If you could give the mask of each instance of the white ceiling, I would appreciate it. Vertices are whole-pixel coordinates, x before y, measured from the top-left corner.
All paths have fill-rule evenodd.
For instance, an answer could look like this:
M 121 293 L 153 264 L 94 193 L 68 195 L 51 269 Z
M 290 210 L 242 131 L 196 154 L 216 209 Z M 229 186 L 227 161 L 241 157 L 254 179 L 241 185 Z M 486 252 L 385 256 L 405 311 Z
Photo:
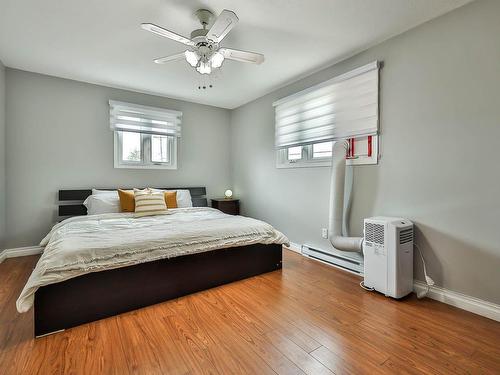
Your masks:
M 187 100 L 227 108 L 234 108 L 261 96 L 284 84 L 411 28 L 471 1 L 467 0 L 224 0 L 90 0 L 83 1 L 65 0 L 0 0 L 0 58 L 6 66 L 30 71 Z M 218 14 L 224 9 L 234 10 L 241 20 L 223 42 L 223 46 L 259 52 L 265 54 L 266 60 L 261 66 L 226 61 L 214 83 L 214 88 L 204 91 L 196 89 L 201 77 L 184 61 L 171 62 L 166 65 L 158 65 L 151 62 L 155 58 L 183 51 L 184 45 L 148 33 L 138 26 L 143 22 L 152 22 L 187 36 L 199 25 L 193 14 L 198 8 L 207 8 Z

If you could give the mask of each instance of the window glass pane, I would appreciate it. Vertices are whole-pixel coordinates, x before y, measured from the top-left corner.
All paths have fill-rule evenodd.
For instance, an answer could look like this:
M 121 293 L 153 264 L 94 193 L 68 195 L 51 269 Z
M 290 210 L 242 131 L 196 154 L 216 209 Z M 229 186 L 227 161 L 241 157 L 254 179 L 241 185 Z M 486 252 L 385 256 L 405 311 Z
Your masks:
M 151 160 L 154 162 L 169 162 L 168 141 L 168 137 L 156 135 L 152 135 L 151 142 Z
M 332 157 L 332 144 L 334 144 L 330 141 L 331 142 L 325 142 L 314 144 L 313 145 L 313 158 L 321 158 Z
M 141 134 L 132 132 L 122 132 L 122 160 L 126 161 L 139 162 L 141 161 Z
M 302 146 L 297 146 L 295 147 L 291 147 L 287 149 L 288 151 L 288 156 L 287 154 L 288 160 L 298 160 L 302 158 Z

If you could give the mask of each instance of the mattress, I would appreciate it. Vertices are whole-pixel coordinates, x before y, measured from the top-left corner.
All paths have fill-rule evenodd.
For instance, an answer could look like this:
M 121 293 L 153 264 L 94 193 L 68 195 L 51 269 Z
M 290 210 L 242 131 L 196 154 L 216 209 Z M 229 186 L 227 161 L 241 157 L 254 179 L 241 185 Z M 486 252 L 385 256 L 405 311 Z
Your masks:
M 36 290 L 42 286 L 60 282 L 88 273 L 129 266 L 146 262 L 226 248 L 244 246 L 258 243 L 288 245 L 289 241 L 284 235 L 265 222 L 247 217 L 228 215 L 212 208 L 202 207 L 171 209 L 169 214 L 138 218 L 134 217 L 133 213 L 118 213 L 82 216 L 71 218 L 56 224 L 40 244 L 44 249 L 43 253 L 19 297 L 16 304 L 19 312 L 27 312 L 33 304 Z

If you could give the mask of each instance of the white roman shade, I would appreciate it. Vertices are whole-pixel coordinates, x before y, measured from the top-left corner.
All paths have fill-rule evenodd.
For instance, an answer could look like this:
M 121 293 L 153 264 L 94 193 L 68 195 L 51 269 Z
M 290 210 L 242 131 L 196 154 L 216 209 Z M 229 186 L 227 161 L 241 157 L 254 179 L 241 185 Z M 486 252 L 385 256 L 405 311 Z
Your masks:
M 122 102 L 109 100 L 110 112 L 110 129 L 114 131 L 120 131 L 181 137 L 181 126 L 182 112 Z
M 374 135 L 378 133 L 379 101 L 379 65 L 377 61 L 369 64 L 277 101 L 273 105 L 275 109 L 275 145 L 277 149 L 281 148 L 346 138 Z

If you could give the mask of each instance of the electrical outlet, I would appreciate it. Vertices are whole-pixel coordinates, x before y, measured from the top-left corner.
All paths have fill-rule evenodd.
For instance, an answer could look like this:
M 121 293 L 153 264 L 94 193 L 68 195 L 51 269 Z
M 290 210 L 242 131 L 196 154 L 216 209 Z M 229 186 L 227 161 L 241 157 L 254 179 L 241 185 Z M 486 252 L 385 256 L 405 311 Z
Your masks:
M 322 238 L 323 238 L 327 239 L 328 237 L 328 229 L 326 228 L 322 228 Z

